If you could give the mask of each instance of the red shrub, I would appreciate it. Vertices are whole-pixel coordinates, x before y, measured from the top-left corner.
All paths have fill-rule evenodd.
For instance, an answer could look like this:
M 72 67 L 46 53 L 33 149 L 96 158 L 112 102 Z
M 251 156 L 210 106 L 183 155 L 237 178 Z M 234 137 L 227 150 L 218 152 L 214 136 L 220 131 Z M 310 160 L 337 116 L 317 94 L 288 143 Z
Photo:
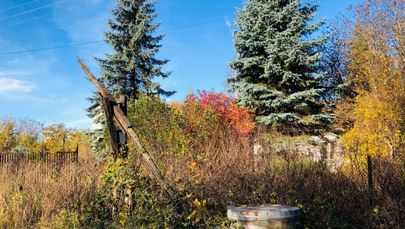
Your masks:
M 236 103 L 236 99 L 228 96 L 222 93 L 211 92 L 203 91 L 198 91 L 197 95 L 192 94 L 187 97 L 185 101 L 184 106 L 190 110 L 190 106 L 199 115 L 198 120 L 199 123 L 203 121 L 204 116 L 203 114 L 211 113 L 215 114 L 221 123 L 230 127 L 237 133 L 244 135 L 249 134 L 255 127 L 253 120 L 253 118 L 247 109 L 242 108 L 238 107 Z

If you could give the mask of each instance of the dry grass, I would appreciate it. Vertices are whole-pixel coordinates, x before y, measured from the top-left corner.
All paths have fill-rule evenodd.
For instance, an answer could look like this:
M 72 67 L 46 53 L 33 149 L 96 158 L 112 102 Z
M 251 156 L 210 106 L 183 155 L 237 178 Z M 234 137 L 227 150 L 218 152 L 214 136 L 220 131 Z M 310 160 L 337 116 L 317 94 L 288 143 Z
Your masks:
M 201 209 L 199 217 L 208 225 L 218 225 L 226 218 L 225 214 L 227 205 L 274 203 L 294 205 L 302 208 L 304 224 L 310 228 L 399 228 L 405 224 L 405 164 L 399 160 L 395 162 L 388 160 L 374 159 L 374 182 L 373 203 L 369 203 L 369 192 L 367 182 L 367 170 L 359 166 L 351 166 L 331 173 L 323 164 L 313 162 L 300 156 L 295 148 L 289 149 L 284 147 L 282 151 L 267 146 L 259 164 L 252 153 L 253 143 L 258 140 L 251 136 L 247 137 L 233 134 L 218 128 L 207 136 L 192 139 L 185 155 L 153 155 L 158 164 L 165 164 L 165 176 L 169 183 L 184 194 L 192 194 L 192 199 L 186 200 L 186 204 L 179 213 L 184 221 L 189 214 L 184 214 L 184 209 L 194 211 L 193 205 L 187 205 L 187 201 L 206 200 L 205 210 Z M 44 179 L 34 175 L 43 173 L 39 165 L 22 165 L 16 173 L 10 168 L 4 167 L 0 169 L 0 228 L 27 228 L 32 227 L 69 228 L 82 227 L 83 210 L 88 202 L 95 199 L 100 168 L 94 165 L 93 160 L 89 155 L 86 159 L 82 158 L 79 164 L 63 169 Z M 153 214 L 145 216 L 149 221 L 160 216 Z M 283 138 L 283 136 L 275 135 L 270 139 Z M 94 211 L 101 211 L 104 209 L 94 209 Z M 100 217 L 101 222 L 107 220 Z M 150 201 L 148 199 L 138 201 Z M 164 216 L 169 218 L 174 216 Z
M 74 212 L 80 214 L 84 204 L 90 199 L 95 192 L 99 172 L 92 159 L 87 156 L 84 158 L 80 158 L 78 163 L 64 166 L 60 170 L 47 168 L 45 164 L 18 164 L 18 171 L 14 166 L 6 165 L 0 167 L 0 228 L 20 228 L 35 227 L 49 223 L 59 214 L 66 212 Z
M 177 189 L 191 193 L 198 198 L 207 200 L 207 208 L 211 215 L 225 214 L 226 205 L 277 203 L 298 206 L 303 210 L 304 218 L 304 224 L 309 227 L 358 228 L 395 228 L 405 224 L 405 167 L 403 163 L 380 159 L 374 159 L 374 179 L 375 189 L 372 194 L 373 204 L 369 202 L 370 195 L 367 180 L 367 170 L 358 166 L 332 172 L 323 164 L 312 161 L 303 157 L 294 148 L 279 150 L 267 146 L 260 163 L 256 163 L 252 150 L 255 139 L 217 131 L 207 138 L 202 138 L 197 142 L 193 142 L 193 146 L 188 155 L 181 157 L 165 157 L 162 162 L 167 162 L 168 168 L 166 176 L 172 184 L 176 185 Z M 273 139 L 283 137 L 276 134 Z

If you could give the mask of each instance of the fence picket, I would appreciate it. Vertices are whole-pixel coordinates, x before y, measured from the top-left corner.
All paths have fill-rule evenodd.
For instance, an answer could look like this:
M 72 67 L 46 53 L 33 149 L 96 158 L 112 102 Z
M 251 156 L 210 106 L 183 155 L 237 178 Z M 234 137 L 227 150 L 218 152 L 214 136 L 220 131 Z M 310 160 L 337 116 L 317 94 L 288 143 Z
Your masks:
M 53 153 L 43 151 L 39 153 L 24 153 L 20 154 L 10 153 L 0 153 L 0 167 L 7 167 L 14 173 L 18 174 L 25 163 L 26 164 L 37 166 L 38 170 L 35 170 L 35 174 L 31 174 L 35 180 L 45 179 L 52 175 L 54 170 L 61 171 L 62 166 L 66 166 L 70 170 L 78 161 L 78 151 L 64 152 L 59 152 Z M 75 160 L 71 159 L 75 157 Z

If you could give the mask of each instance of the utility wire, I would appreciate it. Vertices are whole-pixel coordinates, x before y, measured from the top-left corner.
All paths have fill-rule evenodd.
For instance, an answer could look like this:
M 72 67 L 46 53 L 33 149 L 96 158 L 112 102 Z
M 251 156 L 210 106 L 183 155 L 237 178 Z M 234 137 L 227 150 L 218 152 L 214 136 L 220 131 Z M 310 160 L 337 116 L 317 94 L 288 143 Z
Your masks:
M 27 14 L 44 9 L 54 7 L 52 6 L 58 5 L 67 1 L 68 0 L 64 0 L 60 1 L 56 2 L 58 3 L 53 3 L 45 5 L 32 9 L 25 11 L 9 16 L 1 18 L 0 17 L 0 21 L 2 21 L 19 16 Z
M 175 30 L 190 28 L 195 27 L 202 25 L 211 24 L 215 23 L 222 22 L 225 20 L 223 19 L 219 19 L 211 21 L 210 21 L 198 23 L 187 25 L 181 26 L 170 28 L 160 30 L 157 32 L 163 32 Z
M 96 40 L 92 41 L 78 43 L 66 44 L 57 46 L 40 48 L 26 50 L 22 50 L 10 52 L 0 53 L 0 56 L 4 56 L 9 55 L 18 54 L 30 52 L 38 52 L 42 51 L 58 49 L 65 48 L 81 46 L 93 44 L 98 43 L 105 42 L 105 40 Z M 161 32 L 177 30 L 195 27 L 203 25 L 216 23 L 224 21 L 223 19 L 219 20 L 220 19 L 212 21 L 198 23 L 187 25 L 163 29 L 156 32 Z
M 14 6 L 4 9 L 0 9 L 0 13 L 2 13 L 13 9 L 18 8 L 22 6 L 28 5 L 38 1 L 41 1 L 39 0 L 34 0 L 27 2 Z
M 83 3 L 72 7 L 61 9 L 63 10 L 58 10 L 54 12 L 50 13 L 47 13 L 36 17 L 30 18 L 26 20 L 21 21 L 8 25 L 1 27 L 0 26 L 0 30 L 8 29 L 9 28 L 19 25 L 29 22 L 37 20 L 45 17 L 52 16 L 55 12 L 59 13 L 62 12 L 67 11 L 78 8 L 83 5 L 87 3 L 85 2 Z
M 16 54 L 24 53 L 29 52 L 33 52 L 44 51 L 48 50 L 59 49 L 63 48 L 80 46 L 104 42 L 104 40 L 95 40 L 97 41 L 92 41 L 79 43 L 65 44 L 63 45 L 50 47 L 33 49 L 27 50 L 23 50 L 11 52 L 5 53 L 0 53 L 0 56 Z
M 0 28 L 1 29 L 5 29 L 9 28 L 22 24 L 36 20 L 46 17 L 53 15 L 53 13 L 46 13 L 48 14 L 44 14 L 36 17 L 21 21 L 8 25 L 5 26 Z

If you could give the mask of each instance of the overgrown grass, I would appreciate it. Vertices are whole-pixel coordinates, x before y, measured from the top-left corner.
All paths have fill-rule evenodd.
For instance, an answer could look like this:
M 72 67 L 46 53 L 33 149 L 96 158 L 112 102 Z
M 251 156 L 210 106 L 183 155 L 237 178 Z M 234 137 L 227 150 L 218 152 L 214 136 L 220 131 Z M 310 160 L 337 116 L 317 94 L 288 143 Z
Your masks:
M 34 175 L 40 173 L 41 168 L 35 165 L 23 165 L 16 174 L 11 168 L 2 168 L 0 176 L 0 228 L 192 228 L 228 228 L 232 223 L 226 219 L 226 207 L 232 205 L 276 203 L 301 207 L 303 214 L 302 223 L 309 228 L 401 228 L 405 223 L 405 160 L 401 158 L 390 159 L 374 158 L 374 189 L 370 193 L 364 160 L 348 156 L 345 166 L 331 172 L 323 162 L 315 162 L 303 156 L 293 142 L 305 142 L 310 136 L 300 136 L 296 138 L 275 133 L 257 133 L 243 134 L 235 132 L 233 126 L 219 119 L 212 110 L 201 110 L 197 102 L 175 111 L 161 101 L 153 98 L 141 98 L 134 109 L 129 108 L 129 116 L 147 149 L 162 172 L 167 182 L 175 191 L 175 196 L 170 198 L 161 189 L 153 175 L 147 170 L 139 154 L 129 145 L 130 151 L 127 158 L 115 160 L 108 159 L 103 166 L 94 166 L 94 159 L 90 157 L 82 158 L 80 163 L 70 168 L 66 167 L 45 179 L 39 179 Z M 253 154 L 253 145 L 258 142 L 262 144 L 261 154 Z
M 78 228 L 80 224 L 79 217 L 87 202 L 95 194 L 98 176 L 98 169 L 91 160 L 82 160 L 76 164 L 62 167 L 60 170 L 52 170 L 44 164 L 20 164 L 17 172 L 15 168 L 7 165 L 0 167 L 0 228 L 19 228 L 42 227 Z
M 145 175 L 145 171 L 128 167 L 122 173 L 118 164 L 112 164 L 110 168 L 121 172 L 115 178 L 126 177 L 121 186 L 114 179 L 106 181 L 108 174 L 103 174 L 104 185 L 99 186 L 98 171 L 94 167 L 92 162 L 86 161 L 71 168 L 63 168 L 60 172 L 47 179 L 39 179 L 31 174 L 39 173 L 39 166 L 24 165 L 17 174 L 6 168 L 2 168 L 0 179 L 0 228 L 27 228 L 31 227 L 78 228 L 110 227 L 115 228 L 159 228 L 165 226 L 169 228 L 211 228 L 217 225 L 230 225 L 226 218 L 226 206 L 231 205 L 272 203 L 293 205 L 301 208 L 303 212 L 303 224 L 311 228 L 399 228 L 405 224 L 405 177 L 404 164 L 381 159 L 374 159 L 374 182 L 373 203 L 369 202 L 370 194 L 368 188 L 366 171 L 360 167 L 349 166 L 332 173 L 321 163 L 314 162 L 298 155 L 282 156 L 268 152 L 259 167 L 256 167 L 251 153 L 251 138 L 240 138 L 230 135 L 222 135 L 206 141 L 201 149 L 188 157 L 167 157 L 168 166 L 166 176 L 167 180 L 178 192 L 176 199 L 170 199 L 162 193 L 153 178 Z M 126 208 L 124 192 L 121 197 L 112 198 L 111 192 L 113 187 L 124 187 L 132 190 L 133 199 L 132 208 L 127 211 L 118 211 Z M 135 165 L 133 157 L 125 163 Z M 114 217 L 113 207 L 117 211 Z M 126 183 L 130 178 L 132 183 Z
M 176 174 L 176 179 L 170 181 L 177 184 L 177 188 L 187 190 L 195 195 L 200 199 L 206 200 L 207 221 L 224 222 L 218 219 L 226 219 L 226 206 L 250 204 L 255 205 L 269 203 L 286 204 L 300 207 L 303 212 L 303 222 L 306 227 L 313 228 L 398 228 L 405 224 L 405 167 L 403 163 L 380 158 L 374 160 L 374 191 L 370 193 L 367 180 L 367 171 L 365 167 L 348 165 L 332 173 L 322 162 L 316 162 L 301 156 L 294 149 L 283 151 L 284 156 L 274 152 L 267 152 L 259 165 L 255 167 L 254 157 L 252 153 L 251 140 L 243 138 L 239 139 L 234 136 L 216 136 L 211 144 L 205 144 L 201 151 L 193 151 L 195 156 L 204 155 L 205 160 L 192 165 L 183 159 L 171 162 L 172 166 L 171 174 Z
M 303 212 L 303 224 L 311 228 L 390 228 L 405 225 L 405 175 L 405 167 L 402 159 L 393 160 L 380 158 L 374 160 L 374 191 L 370 194 L 367 181 L 367 171 L 364 165 L 359 165 L 357 161 L 346 161 L 346 166 L 332 172 L 321 162 L 315 162 L 302 156 L 297 147 L 289 143 L 298 141 L 305 142 L 310 136 L 289 137 L 276 133 L 257 133 L 243 136 L 231 130 L 230 126 L 216 118 L 214 113 L 200 110 L 198 104 L 187 105 L 183 111 L 178 109 L 180 121 L 174 120 L 167 107 L 156 101 L 144 103 L 142 109 L 138 108 L 132 117 L 142 131 L 138 131 L 170 184 L 184 196 L 182 203 L 190 214 L 182 214 L 179 220 L 191 220 L 198 221 L 198 226 L 210 228 L 214 225 L 226 224 L 226 205 L 275 203 L 299 206 Z M 174 127 L 176 138 L 154 138 L 153 132 L 165 133 L 169 136 Z M 253 146 L 254 142 L 261 142 L 264 152 L 260 155 L 253 155 Z M 173 148 L 158 147 L 163 141 L 165 146 L 186 143 L 180 154 Z M 156 112 L 157 107 L 165 112 Z M 146 119 L 141 118 L 153 113 Z M 374 202 L 369 202 L 371 195 Z M 168 114 L 171 118 L 165 119 Z

